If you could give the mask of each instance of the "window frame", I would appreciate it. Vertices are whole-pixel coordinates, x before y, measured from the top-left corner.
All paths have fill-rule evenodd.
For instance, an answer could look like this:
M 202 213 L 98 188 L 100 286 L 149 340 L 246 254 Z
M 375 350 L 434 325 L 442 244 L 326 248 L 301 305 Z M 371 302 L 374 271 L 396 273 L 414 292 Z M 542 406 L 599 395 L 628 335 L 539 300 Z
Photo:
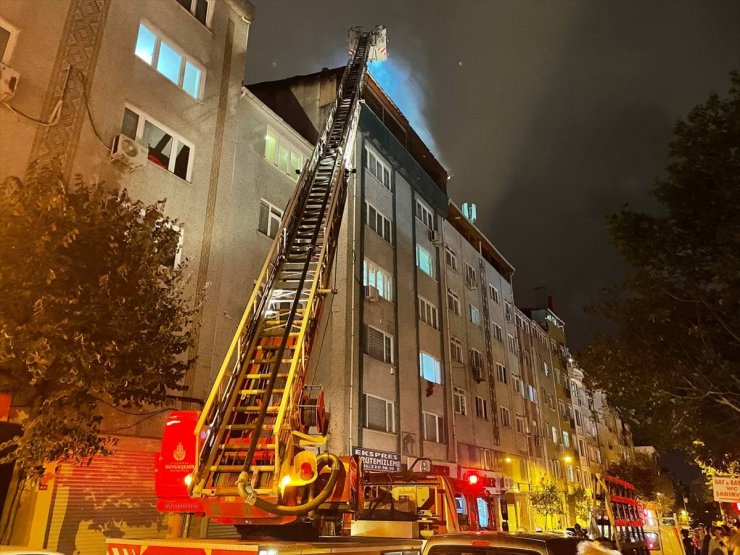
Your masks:
M 427 441 L 439 444 L 446 444 L 446 436 L 444 426 L 444 417 L 432 412 L 422 411 L 424 427 L 423 431 L 424 433 L 424 441 Z M 427 427 L 427 416 L 432 416 L 435 420 L 435 439 L 430 439 Z
M 439 323 L 439 312 L 437 306 L 427 299 L 418 294 L 417 313 L 419 320 L 436 330 L 440 330 Z M 432 321 L 427 320 L 428 317 Z
M 417 197 L 415 200 L 415 217 L 430 231 L 436 229 L 433 210 L 424 201 Z
M 500 407 L 501 419 L 501 423 L 502 427 L 511 428 L 511 414 L 509 408 L 502 406 Z
M 489 291 L 488 291 L 490 299 L 497 304 L 500 304 L 500 295 L 498 290 L 493 284 L 489 283 L 488 286 Z
M 372 394 L 364 393 L 364 411 L 363 426 L 367 429 L 384 433 L 396 434 L 396 429 L 395 422 L 396 418 L 395 407 L 395 402 Z M 368 397 L 385 402 L 386 429 L 378 429 L 369 425 Z M 388 429 L 389 419 L 388 414 L 389 406 L 391 411 L 390 424 L 390 429 Z
M 461 305 L 460 300 L 460 296 L 452 290 L 448 289 L 447 293 L 448 309 L 456 315 L 460 316 Z
M 134 47 L 134 57 L 150 67 L 168 82 L 172 84 L 192 98 L 198 101 L 202 101 L 204 93 L 206 76 L 206 69 L 204 65 L 199 62 L 185 51 L 177 42 L 171 39 L 156 26 L 146 19 L 140 19 Z M 164 43 L 182 58 L 178 74 L 178 83 L 174 82 L 161 71 L 158 68 L 159 57 L 162 43 Z M 139 40 L 139 35 L 142 26 L 155 36 L 155 42 L 152 54 L 152 59 L 151 63 L 137 54 L 136 52 Z M 197 95 L 193 96 L 189 91 L 184 88 L 185 69 L 188 62 L 200 71 Z
M 307 158 L 299 148 L 295 147 L 296 144 L 285 138 L 283 134 L 276 131 L 273 127 L 268 125 L 265 132 L 264 142 L 265 146 L 263 154 L 263 158 L 274 166 L 281 174 L 285 175 L 294 182 L 298 181 L 301 177 L 295 170 L 302 170 Z M 275 150 L 274 159 L 270 159 L 267 154 L 267 138 L 270 137 L 275 141 Z M 280 166 L 280 149 L 282 146 L 287 152 L 287 167 L 284 171 Z M 293 154 L 300 158 L 300 167 L 294 167 L 292 163 Z
M 476 417 L 484 420 L 488 420 L 488 411 L 487 400 L 481 396 L 475 395 L 475 413 Z
M 450 336 L 450 345 L 451 361 L 457 363 L 464 364 L 464 358 L 462 342 L 455 336 Z M 459 358 L 456 358 L 455 354 L 459 354 Z
M 365 224 L 388 243 L 393 245 L 393 228 L 391 220 L 385 216 L 386 215 L 374 205 L 366 200 L 365 201 Z M 375 211 L 375 220 L 372 224 L 371 213 L 371 209 Z M 381 222 L 381 230 L 376 229 L 379 218 Z M 388 237 L 386 237 L 386 223 L 387 225 L 387 233 Z
M 464 272 L 465 283 L 469 288 L 473 288 L 477 286 L 478 282 L 477 276 L 477 272 L 473 266 L 465 262 L 464 265 Z
M 453 411 L 457 414 L 464 416 L 468 416 L 467 405 L 467 395 L 466 391 L 462 388 L 453 385 Z
M 260 229 L 260 218 L 258 218 L 258 232 L 272 239 L 276 237 L 279 231 L 283 215 L 284 217 L 284 211 L 279 208 L 265 199 L 260 197 L 260 213 L 263 206 L 267 208 L 268 219 L 267 220 L 268 227 L 267 232 Z M 271 223 L 276 220 L 277 222 L 277 226 L 275 235 L 270 235 Z M 277 217 L 273 212 L 280 213 Z
M 167 126 L 162 124 L 142 110 L 128 103 L 124 103 L 124 116 L 126 108 L 138 116 L 136 133 L 136 137 L 130 137 L 143 147 L 147 149 L 147 159 L 151 164 L 164 170 L 185 182 L 192 183 L 192 177 L 195 155 L 195 149 L 193 143 L 189 141 L 177 133 Z M 184 178 L 174 173 L 177 156 L 170 155 L 167 168 L 166 168 L 148 159 L 150 146 L 143 143 L 143 137 L 146 121 L 171 137 L 172 142 L 171 153 L 176 153 L 178 144 L 180 143 L 189 148 L 189 153 L 186 177 Z M 122 129 L 123 125 L 123 119 L 122 117 L 121 130 L 121 134 L 125 134 Z
M 363 263 L 363 286 L 372 286 L 376 288 L 380 297 L 389 302 L 394 303 L 394 298 L 395 286 L 392 274 L 386 270 L 381 266 L 365 256 Z M 383 290 L 377 287 L 378 282 L 377 277 L 378 274 L 382 274 L 383 280 Z M 373 271 L 375 276 L 374 281 L 376 283 L 370 283 L 370 276 L 371 270 Z
M 365 347 L 364 353 L 376 360 L 393 365 L 395 364 L 394 353 L 395 347 L 394 336 L 387 332 L 369 324 L 365 324 L 366 329 L 365 334 L 364 349 Z M 369 338 L 369 331 L 371 329 L 383 336 L 383 358 L 379 358 L 370 353 Z M 390 344 L 388 347 L 388 340 Z
M 499 382 L 506 384 L 508 384 L 508 373 L 507 368 L 502 364 L 496 361 L 495 365 L 496 369 L 496 377 Z
M 481 324 L 480 314 L 480 310 L 476 306 L 469 302 L 469 320 L 473 325 L 480 326 Z
M 494 333 L 494 338 L 501 343 L 503 343 L 503 330 L 501 326 L 494 322 L 493 324 L 492 322 Z
M 445 261 L 448 268 L 457 273 L 459 273 L 458 257 L 455 251 L 449 246 L 445 244 Z
M 416 267 L 421 271 L 432 279 L 436 279 L 435 259 L 431 252 L 430 252 L 418 243 L 417 243 L 415 248 L 416 260 Z M 429 271 L 424 269 L 421 264 L 421 257 L 422 251 L 428 259 L 429 263 Z
M 419 350 L 419 373 L 420 377 L 428 381 L 439 385 L 443 385 L 443 376 L 441 360 L 432 354 L 422 350 Z M 436 368 L 432 369 L 437 375 L 433 376 L 434 379 L 429 379 L 425 373 L 425 364 L 424 366 L 425 355 L 429 359 L 436 363 Z
M 0 62 L 7 65 L 10 65 L 10 61 L 12 57 L 18 40 L 19 30 L 16 26 L 11 24 L 6 20 L 0 16 L 0 26 L 8 32 L 9 36 L 4 51 L 0 53 Z
M 177 0 L 177 4 L 181 6 L 181 8 L 187 11 L 198 21 L 209 29 L 211 29 L 211 26 L 214 9 L 215 0 L 204 0 L 207 4 L 205 21 L 201 21 L 196 15 L 197 7 L 198 0 L 191 0 L 191 7 L 187 8 L 181 4 L 179 0 Z
M 393 193 L 392 172 L 391 166 L 380 156 L 376 150 L 365 144 L 364 148 L 366 152 L 364 167 L 369 170 L 372 175 L 376 178 L 385 189 L 392 193 Z M 374 168 L 370 168 L 370 159 L 371 155 L 375 160 L 374 166 L 379 165 L 383 170 L 383 175 L 379 176 L 375 173 Z M 388 172 L 388 183 L 385 182 L 385 172 Z

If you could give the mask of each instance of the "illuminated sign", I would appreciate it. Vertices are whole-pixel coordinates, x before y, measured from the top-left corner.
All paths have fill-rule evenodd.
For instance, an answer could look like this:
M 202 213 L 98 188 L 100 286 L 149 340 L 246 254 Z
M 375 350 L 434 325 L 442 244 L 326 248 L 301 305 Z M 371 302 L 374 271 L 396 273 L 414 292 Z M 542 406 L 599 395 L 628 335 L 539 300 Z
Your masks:
M 729 502 L 731 503 L 740 501 L 740 476 L 734 475 L 736 476 L 712 476 L 712 487 L 715 501 L 720 502 Z
M 372 450 L 354 446 L 352 450 L 352 454 L 360 457 L 363 461 L 364 470 L 377 471 L 387 471 L 396 472 L 400 471 L 401 459 L 400 453 Z

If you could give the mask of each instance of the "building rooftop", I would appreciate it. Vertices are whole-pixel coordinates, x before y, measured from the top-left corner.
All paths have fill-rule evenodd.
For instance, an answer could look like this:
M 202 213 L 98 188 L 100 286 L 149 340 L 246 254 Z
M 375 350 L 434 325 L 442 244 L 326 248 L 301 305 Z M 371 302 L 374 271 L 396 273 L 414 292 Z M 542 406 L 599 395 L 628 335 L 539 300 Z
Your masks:
M 248 89 L 264 103 L 284 119 L 312 144 L 316 142 L 318 136 L 316 126 L 292 91 L 298 86 L 315 82 L 334 81 L 334 94 L 323 99 L 319 96 L 318 101 L 326 100 L 327 105 L 334 101 L 344 67 L 330 69 L 325 68 L 318 72 L 290 77 L 280 80 L 262 82 L 247 85 Z M 421 139 L 401 111 L 368 72 L 362 97 L 366 104 L 410 154 L 441 190 L 446 193 L 449 174 Z

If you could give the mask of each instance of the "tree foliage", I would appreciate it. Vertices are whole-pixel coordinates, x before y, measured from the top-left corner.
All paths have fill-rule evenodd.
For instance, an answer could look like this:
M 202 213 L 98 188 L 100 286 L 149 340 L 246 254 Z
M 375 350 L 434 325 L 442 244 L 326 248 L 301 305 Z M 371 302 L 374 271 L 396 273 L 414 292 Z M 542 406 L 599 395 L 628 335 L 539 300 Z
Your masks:
M 608 470 L 609 474 L 620 477 L 634 485 L 636 497 L 642 501 L 656 504 L 660 512 L 664 514 L 670 514 L 676 505 L 677 495 L 672 477 L 665 471 L 659 469 L 657 463 L 645 455 L 637 454 L 633 463 L 623 461 L 610 465 Z
M 592 498 L 583 486 L 578 485 L 571 490 L 567 495 L 567 499 L 569 506 L 571 506 L 576 516 L 576 520 L 583 525 L 587 525 L 590 523 L 591 515 L 591 510 L 593 505 Z
M 530 495 L 530 501 L 533 508 L 537 513 L 549 520 L 550 515 L 561 514 L 563 507 L 561 493 L 557 485 L 551 482 L 545 482 L 536 488 Z
M 607 218 L 608 230 L 617 249 L 632 269 L 629 278 L 594 308 L 615 324 L 615 334 L 598 336 L 583 355 L 582 362 L 589 370 L 590 387 L 603 389 L 611 402 L 621 409 L 621 415 L 654 444 L 682 449 L 719 469 L 740 459 L 740 74 L 731 74 L 732 86 L 726 99 L 714 94 L 676 124 L 669 148 L 670 160 L 666 176 L 656 180 L 651 194 L 663 206 L 660 215 L 639 213 L 625 209 Z
M 32 478 L 41 474 L 44 461 L 68 460 L 83 461 L 111 449 L 111 440 L 101 435 L 101 404 L 124 410 L 164 404 L 167 394 L 182 389 L 179 382 L 192 362 L 186 355 L 192 343 L 191 327 L 195 308 L 187 299 L 182 267 L 173 267 L 178 235 L 173 229 L 174 222 L 162 216 L 163 203 L 147 206 L 97 185 L 87 185 L 79 178 L 67 184 L 49 169 L 25 184 L 16 178 L 5 179 L 0 188 L 0 391 L 10 393 L 24 433 L 3 445 L 3 462 L 14 459 L 23 474 Z

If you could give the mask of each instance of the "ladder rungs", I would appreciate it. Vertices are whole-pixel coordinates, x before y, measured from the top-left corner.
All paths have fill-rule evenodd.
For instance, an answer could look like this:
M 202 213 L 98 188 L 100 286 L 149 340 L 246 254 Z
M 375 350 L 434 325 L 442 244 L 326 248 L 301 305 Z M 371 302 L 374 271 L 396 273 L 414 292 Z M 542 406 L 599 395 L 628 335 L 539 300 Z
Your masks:
M 214 465 L 210 467 L 210 472 L 241 472 L 244 466 L 240 465 Z M 274 471 L 275 469 L 274 465 L 250 465 L 250 470 L 265 471 Z
M 248 379 L 269 379 L 271 374 L 252 373 L 251 374 L 247 374 L 245 377 Z M 277 378 L 279 379 L 283 378 L 283 379 L 288 377 L 289 373 L 278 373 Z
M 224 451 L 248 451 L 248 445 L 230 444 L 223 444 L 218 447 Z M 272 443 L 268 444 L 258 445 L 257 450 L 275 450 L 276 444 Z
M 261 365 L 273 364 L 273 363 L 277 362 L 277 359 L 268 359 L 254 359 L 250 360 L 250 364 Z M 281 364 L 288 364 L 292 362 L 292 358 L 286 358 L 288 359 L 283 358 Z M 286 351 L 290 348 L 286 347 Z
M 238 392 L 242 395 L 250 395 L 263 394 L 269 392 L 265 389 L 243 389 Z M 272 394 L 280 394 L 284 393 L 285 389 L 273 389 Z

